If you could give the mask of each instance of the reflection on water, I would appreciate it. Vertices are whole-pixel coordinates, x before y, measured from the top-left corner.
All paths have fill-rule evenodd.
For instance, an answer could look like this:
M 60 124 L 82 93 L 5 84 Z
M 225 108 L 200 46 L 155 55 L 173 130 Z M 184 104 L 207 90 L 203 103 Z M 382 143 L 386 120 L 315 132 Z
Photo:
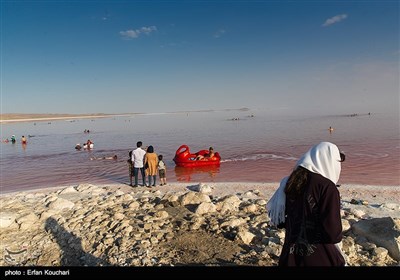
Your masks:
M 177 181 L 182 182 L 203 181 L 214 182 L 214 180 L 216 176 L 219 172 L 220 170 L 220 166 L 216 165 L 209 165 L 209 166 L 187 167 L 181 167 L 175 166 L 174 170 Z
M 61 121 L 27 123 L 1 124 L 2 138 L 9 138 L 14 134 L 18 139 L 23 135 L 31 135 L 27 144 L 15 143 L 1 143 L 0 180 L 2 191 L 87 183 L 102 184 L 129 183 L 127 160 L 129 151 L 135 149 L 137 141 L 143 141 L 144 146 L 153 145 L 156 153 L 163 155 L 167 170 L 167 182 L 181 182 L 277 182 L 283 177 L 290 173 L 298 158 L 313 145 L 322 141 L 334 142 L 346 155 L 346 161 L 343 165 L 340 184 L 353 183 L 381 185 L 400 185 L 400 130 L 398 117 L 375 114 L 351 117 L 347 116 L 290 117 L 272 116 L 260 111 L 245 112 L 239 111 L 222 112 L 139 115 L 98 119 L 84 119 L 73 121 Z M 199 168 L 176 168 L 173 160 L 176 150 L 185 143 L 194 151 L 206 149 L 211 146 L 221 155 L 221 163 L 218 168 L 210 166 Z M 94 150 L 75 150 L 76 143 L 85 143 L 90 138 L 94 144 Z M 116 154 L 119 160 L 90 160 L 91 157 L 99 158 L 112 156 Z M 334 128 L 331 132 L 328 127 Z

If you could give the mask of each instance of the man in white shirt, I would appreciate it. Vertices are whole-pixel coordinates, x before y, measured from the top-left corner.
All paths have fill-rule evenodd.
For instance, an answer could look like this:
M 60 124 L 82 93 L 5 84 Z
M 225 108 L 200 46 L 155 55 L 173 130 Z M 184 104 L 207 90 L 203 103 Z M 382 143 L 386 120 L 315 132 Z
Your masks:
M 141 147 L 143 142 L 139 141 L 137 143 L 137 147 L 132 153 L 132 160 L 134 168 L 135 183 L 134 187 L 138 187 L 138 176 L 139 170 L 140 170 L 142 177 L 142 182 L 143 182 L 142 186 L 146 186 L 145 176 L 144 161 L 144 157 L 146 153 Z

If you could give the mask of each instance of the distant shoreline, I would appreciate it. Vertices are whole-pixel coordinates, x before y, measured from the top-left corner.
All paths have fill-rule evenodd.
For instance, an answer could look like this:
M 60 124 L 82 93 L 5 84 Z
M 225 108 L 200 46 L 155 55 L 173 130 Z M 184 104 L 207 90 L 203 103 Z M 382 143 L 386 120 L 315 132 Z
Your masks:
M 101 113 L 91 114 L 30 114 L 14 113 L 0 114 L 0 123 L 30 122 L 40 121 L 59 120 L 77 119 L 100 118 L 119 117 L 128 116 L 132 116 L 136 115 L 147 114 L 148 113 L 139 112 L 141 113 L 132 113 L 110 114 Z M 236 109 L 232 109 L 212 110 L 205 110 L 185 111 L 169 112 L 159 113 L 162 114 L 169 114 L 192 113 L 210 112 L 219 111 L 248 111 L 248 108 L 240 108 Z
M 130 114 L 92 114 L 88 115 L 72 114 L 5 114 L 1 115 L 0 123 L 5 123 L 26 122 L 42 121 L 57 120 L 80 119 L 95 118 L 103 118 L 121 116 L 131 116 L 136 114 L 132 113 Z
M 124 114 L 95 114 L 83 115 L 77 114 L 79 115 L 69 114 L 7 114 L 1 115 L 0 124 L 14 123 L 23 122 L 32 122 L 51 121 L 66 120 L 89 119 L 100 118 L 123 117 L 130 117 L 136 115 L 142 115 L 148 113 L 126 113 Z M 174 114 L 181 113 L 183 112 L 170 112 L 169 114 Z M 163 114 L 167 114 L 169 113 L 161 113 Z

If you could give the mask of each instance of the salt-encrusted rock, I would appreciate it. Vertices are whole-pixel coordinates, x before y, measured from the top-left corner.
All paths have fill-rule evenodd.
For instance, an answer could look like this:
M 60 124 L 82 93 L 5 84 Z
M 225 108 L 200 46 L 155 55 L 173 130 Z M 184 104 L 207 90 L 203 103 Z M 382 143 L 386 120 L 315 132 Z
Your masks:
M 133 200 L 133 199 L 132 195 L 128 194 L 124 194 L 122 197 L 123 201 L 129 201 Z
M 76 189 L 77 191 L 82 192 L 89 192 L 95 188 L 96 188 L 98 187 L 90 184 L 81 184 L 77 186 Z
M 162 204 L 157 204 L 155 207 L 155 209 L 160 210 L 160 209 L 164 209 L 166 207 Z
M 118 189 L 115 193 L 115 195 L 116 197 L 121 196 L 125 194 L 123 191 L 119 190 Z
M 0 212 L 0 228 L 5 228 L 10 226 L 16 219 L 17 215 L 16 213 L 4 212 Z
M 394 210 L 400 210 L 400 204 L 392 203 L 387 203 L 383 204 L 383 206 L 389 209 Z
M 247 230 L 243 229 L 242 229 L 237 233 L 236 238 L 237 238 L 243 241 L 243 243 L 248 244 L 246 245 L 250 244 L 255 236 L 255 235 Z
M 213 191 L 213 187 L 205 184 L 204 183 L 200 183 L 200 184 L 193 186 L 192 186 L 191 190 L 202 193 L 207 194 L 211 193 Z
M 277 257 L 279 257 L 281 253 L 282 247 L 281 245 L 276 244 L 272 242 L 270 242 L 266 248 L 265 246 L 265 251 L 270 255 Z
M 198 193 L 191 191 L 190 191 L 185 194 L 181 196 L 180 196 L 179 200 L 181 205 L 183 206 L 193 204 L 200 204 L 203 202 L 211 202 L 210 197 L 207 195 L 202 193 Z
M 384 218 L 375 218 L 368 220 L 362 220 L 352 225 L 352 229 L 355 234 L 358 234 L 366 237 L 369 241 L 374 243 L 379 246 L 386 248 L 389 252 L 390 256 L 395 260 L 400 261 L 400 232 L 399 221 L 394 220 L 390 217 L 386 217 Z
M 196 230 L 200 228 L 204 223 L 205 222 L 205 218 L 201 216 L 194 216 L 191 221 L 193 223 L 190 225 L 190 229 L 192 230 Z
M 35 198 L 35 195 L 31 193 L 29 193 L 25 195 L 24 200 L 30 200 Z
M 225 227 L 230 227 L 232 228 L 240 226 L 246 223 L 246 219 L 238 218 L 232 218 L 234 219 L 230 219 L 221 223 L 220 227 L 222 228 Z
M 387 256 L 388 254 L 388 250 L 382 247 L 378 247 L 373 249 L 373 255 L 378 256 L 376 257 L 380 260 L 384 260 Z
M 58 194 L 74 194 L 78 192 L 75 188 L 76 187 L 71 187 L 73 186 L 65 188 L 58 192 Z
M 342 225 L 342 231 L 344 232 L 348 231 L 351 227 L 351 226 L 348 220 L 344 219 L 341 219 Z
M 21 216 L 16 219 L 16 221 L 18 224 L 22 224 L 22 223 L 31 225 L 38 222 L 38 217 L 33 213 L 29 213 L 29 214 Z
M 178 201 L 179 199 L 179 195 L 175 194 L 168 193 L 164 194 L 164 195 L 161 200 L 163 202 L 167 201 L 168 202 Z
M 56 196 L 58 195 L 52 194 L 49 195 L 44 197 L 43 200 L 45 204 L 49 204 L 49 203 L 54 201 L 57 200 L 58 197 Z
M 221 213 L 230 212 L 236 212 L 239 210 L 239 206 L 241 202 L 241 200 L 235 195 L 231 195 L 225 197 L 220 201 L 216 204 L 217 210 L 221 212 Z
M 351 209 L 350 212 L 352 214 L 356 217 L 358 218 L 362 218 L 365 214 L 365 212 L 361 210 L 357 209 Z
M 25 193 L 0 198 L 1 212 L 17 213 L 17 217 L 28 213 L 36 215 L 41 218 L 30 226 L 19 220 L 20 224 L 14 221 L 9 227 L 1 230 L 3 247 L 16 250 L 27 247 L 29 252 L 23 259 L 23 265 L 59 266 L 63 264 L 90 265 L 135 266 L 144 265 L 169 265 L 200 262 L 200 257 L 211 264 L 219 265 L 226 261 L 241 265 L 256 265 L 265 266 L 276 265 L 284 239 L 285 232 L 269 225 L 264 203 L 259 203 L 261 196 L 253 199 L 254 191 L 245 192 L 236 199 L 229 196 L 221 198 L 214 196 L 209 197 L 212 202 L 204 202 L 186 207 L 182 207 L 178 200 L 188 191 L 170 192 L 162 195 L 137 188 L 127 194 L 116 195 L 115 187 L 93 187 L 87 184 L 86 193 L 73 190 L 54 192 L 44 198 L 45 194 L 38 195 L 32 194 L 27 197 Z M 386 205 L 379 208 L 358 204 L 350 205 L 346 197 L 343 204 L 346 208 L 342 210 L 343 240 L 346 260 L 350 266 L 374 266 L 399 265 L 388 254 L 388 249 L 376 246 L 375 242 L 348 229 L 350 223 L 357 223 L 359 219 L 350 214 L 351 209 L 361 209 L 371 216 L 384 211 L 398 215 L 394 204 L 390 210 Z M 76 203 L 70 211 L 62 211 L 48 208 L 51 202 L 60 198 Z M 223 212 L 210 212 L 201 207 L 219 204 L 222 209 L 223 201 L 228 204 L 230 197 L 237 206 Z M 394 228 L 400 227 L 400 220 L 394 219 Z M 234 254 L 227 259 L 222 256 L 227 252 Z M 0 258 L 0 265 L 9 265 Z M 376 202 L 372 199 L 370 205 L 376 206 Z M 99 195 L 94 195 L 97 190 L 103 192 Z M 217 194 L 221 190 L 212 190 Z M 0 219 L 5 217 L 0 212 Z M 81 191 L 86 190 L 81 185 Z M 268 199 L 268 194 L 263 198 Z
M 266 205 L 267 203 L 267 201 L 263 199 L 257 199 L 255 202 L 257 205 L 262 206 Z
M 256 195 L 253 191 L 249 190 L 251 191 L 245 191 L 247 192 L 243 193 L 243 197 L 252 198 L 256 198 L 258 197 L 257 194 Z
M 158 211 L 155 213 L 155 217 L 159 218 L 160 219 L 165 219 L 169 217 L 169 216 L 168 212 L 167 212 L 163 210 L 162 211 Z
M 122 213 L 115 213 L 114 215 L 114 219 L 119 220 L 121 220 L 125 218 L 125 215 Z
M 162 194 L 163 193 L 159 190 L 158 190 L 154 192 L 154 195 L 157 196 L 161 196 Z
M 140 205 L 137 201 L 132 201 L 134 202 L 130 203 L 128 207 L 130 208 L 128 209 L 135 210 L 139 209 Z
M 154 204 L 152 203 L 143 203 L 140 208 L 144 210 L 151 209 L 155 208 L 154 207 Z
M 275 231 L 273 236 L 275 236 L 279 238 L 280 240 L 284 240 L 285 236 L 285 231 L 283 230 L 279 230 Z
M 201 202 L 197 207 L 194 212 L 199 215 L 202 215 L 208 213 L 216 212 L 216 207 L 213 203 L 209 202 Z
M 52 202 L 47 206 L 51 209 L 56 209 L 58 210 L 69 209 L 73 208 L 75 204 L 72 202 L 68 200 L 62 198 L 58 198 L 54 201 Z
M 246 213 L 252 213 L 257 212 L 258 208 L 258 206 L 254 204 L 249 204 L 251 205 L 248 205 L 244 207 L 243 208 L 242 210 Z

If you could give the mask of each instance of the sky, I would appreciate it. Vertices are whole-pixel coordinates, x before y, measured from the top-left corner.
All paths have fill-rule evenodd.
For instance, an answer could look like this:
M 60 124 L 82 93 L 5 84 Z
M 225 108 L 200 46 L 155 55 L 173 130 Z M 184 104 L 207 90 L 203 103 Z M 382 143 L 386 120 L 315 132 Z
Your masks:
M 145 113 L 246 108 L 280 114 L 306 114 L 399 113 L 399 57 L 400 53 L 399 26 L 400 1 L 368 1 L 153 1 L 11 1 L 1 0 L 1 113 L 60 113 L 81 114 L 106 113 L 110 114 L 129 113 Z

